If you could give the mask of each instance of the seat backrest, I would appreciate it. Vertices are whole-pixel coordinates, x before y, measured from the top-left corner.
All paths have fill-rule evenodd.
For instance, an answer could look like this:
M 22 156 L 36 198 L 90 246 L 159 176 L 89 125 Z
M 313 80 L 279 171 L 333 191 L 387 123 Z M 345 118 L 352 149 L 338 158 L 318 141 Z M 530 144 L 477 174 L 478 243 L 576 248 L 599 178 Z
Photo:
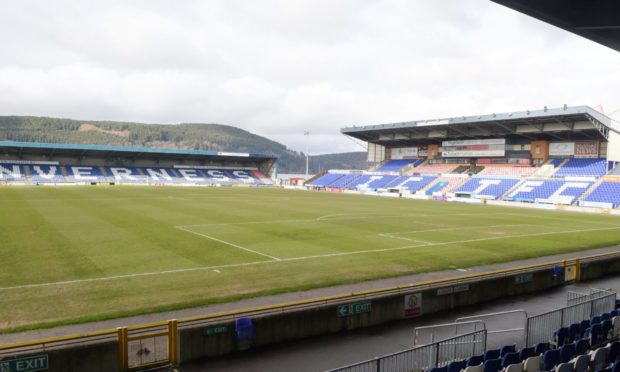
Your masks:
M 582 355 L 586 354 L 589 348 L 589 342 L 585 339 L 580 339 L 575 342 L 575 354 L 578 355 Z
M 612 318 L 613 334 L 614 338 L 618 338 L 616 337 L 620 336 L 620 316 L 616 316 Z
M 540 355 L 545 353 L 543 352 L 545 352 L 550 349 L 550 344 L 547 342 L 543 343 L 538 343 L 535 347 L 535 354 Z
M 601 323 L 595 323 L 597 324 L 593 324 L 590 328 L 590 343 L 592 346 L 600 344 L 602 341 L 602 327 Z
M 545 370 L 548 371 L 552 369 L 560 362 L 560 358 L 559 349 L 550 349 L 552 350 L 547 350 L 543 355 L 543 362 Z
M 524 370 L 527 372 L 540 372 L 541 362 L 542 357 L 540 356 L 534 356 L 526 359 L 524 363 Z
M 610 331 L 613 327 L 612 321 L 609 319 L 602 321 L 601 325 L 602 329 L 602 335 L 604 340 L 606 340 L 608 339 L 608 335 Z
M 620 372 L 620 361 L 617 361 L 613 363 L 612 372 Z
M 476 366 L 481 365 L 484 361 L 484 355 L 476 355 L 478 356 L 473 356 L 468 359 L 467 362 L 467 366 Z
M 573 364 L 571 363 L 561 363 L 555 368 L 555 372 L 573 372 Z
M 590 356 L 588 355 L 579 355 L 575 360 L 573 364 L 573 368 L 575 372 L 586 372 L 588 369 L 590 361 Z
M 590 324 L 593 325 L 601 322 L 601 320 L 600 316 L 595 316 L 593 317 L 592 318 Z
M 567 342 L 569 332 L 567 327 L 560 327 L 556 332 L 555 343 L 556 341 L 556 346 L 559 347 L 563 345 Z
M 484 362 L 483 372 L 497 372 L 501 370 L 502 369 L 501 364 L 501 360 L 499 359 L 489 359 Z
M 620 341 L 615 341 L 608 345 L 608 352 L 607 359 L 610 363 L 614 363 L 620 356 Z
M 463 361 L 454 361 L 448 364 L 447 368 L 447 372 L 459 372 L 466 367 L 466 360 L 461 360 Z
M 502 367 L 506 367 L 510 365 L 520 363 L 521 361 L 520 357 L 518 352 L 510 352 L 505 354 L 502 358 Z
M 523 364 L 521 361 L 520 363 L 512 364 L 508 365 L 504 370 L 504 372 L 523 372 Z
M 569 326 L 569 337 L 571 341 L 575 341 L 580 334 L 580 324 L 578 323 L 574 323 Z
M 529 358 L 535 355 L 535 348 L 533 347 L 524 347 L 526 348 L 522 348 L 519 352 L 519 358 L 524 361 Z
M 603 368 L 606 364 L 607 357 L 608 353 L 608 349 L 604 347 L 598 347 L 591 355 L 591 366 L 593 371 L 597 371 L 599 369 Z
M 590 327 L 590 320 L 588 319 L 584 320 L 583 320 L 579 323 L 580 325 L 580 332 L 581 336 L 583 336 L 586 330 L 586 329 Z
M 499 359 L 500 355 L 500 349 L 489 349 L 491 350 L 487 350 L 484 355 L 484 359 L 485 361 L 493 359 Z
M 607 320 L 611 319 L 610 314 L 608 313 L 604 313 L 600 315 L 601 321 Z
M 465 372 L 483 372 L 483 364 L 478 364 L 480 365 L 470 366 L 466 367 L 464 371 Z
M 507 353 L 514 352 L 515 352 L 516 348 L 516 345 L 512 344 L 514 345 L 507 345 L 503 346 L 500 350 L 500 357 L 504 357 Z
M 575 355 L 575 345 L 573 344 L 566 344 L 561 347 L 560 350 L 561 362 L 566 363 L 572 359 Z

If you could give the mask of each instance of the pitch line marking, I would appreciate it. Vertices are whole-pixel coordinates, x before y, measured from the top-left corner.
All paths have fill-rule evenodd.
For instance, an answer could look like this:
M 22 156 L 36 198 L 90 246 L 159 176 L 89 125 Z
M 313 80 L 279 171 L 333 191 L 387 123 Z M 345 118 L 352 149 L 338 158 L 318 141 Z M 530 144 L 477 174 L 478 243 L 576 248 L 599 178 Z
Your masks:
M 573 222 L 565 219 L 564 219 L 553 217 L 534 216 L 518 214 L 519 213 L 502 212 L 498 212 L 498 214 L 514 216 L 526 218 L 533 218 L 549 220 L 554 220 L 567 223 L 571 223 Z M 579 223 L 583 223 L 599 225 L 618 226 L 620 226 L 620 224 L 616 223 L 604 222 L 582 221 L 577 222 Z
M 416 230 L 395 232 L 379 234 L 379 235 L 383 236 L 394 237 L 390 235 L 393 235 L 419 233 L 432 232 L 445 231 L 460 230 L 478 228 L 492 228 L 501 227 L 524 226 L 533 226 L 533 224 L 502 224 L 498 225 L 490 225 L 468 226 L 459 227 L 443 228 L 432 229 L 424 230 Z
M 213 226 L 227 226 L 246 225 L 265 224 L 287 222 L 302 222 L 325 221 L 350 220 L 359 219 L 366 219 L 380 217 L 405 217 L 410 216 L 417 217 L 421 217 L 444 216 L 444 214 L 429 214 L 409 213 L 405 214 L 376 215 L 356 216 L 344 218 L 324 218 L 337 215 L 326 215 L 315 218 L 299 219 L 288 219 L 268 220 L 224 223 L 209 223 L 201 224 L 183 225 L 173 226 L 177 228 L 206 227 Z M 483 216 L 496 214 L 494 213 L 458 213 L 454 214 L 449 214 L 449 216 L 465 216 L 478 215 Z M 424 223 L 417 221 L 413 221 L 422 224 L 436 225 L 438 224 Z M 351 215 L 352 213 L 347 214 L 336 214 L 339 215 Z
M 538 233 L 507 236 L 493 237 L 457 241 L 443 242 L 416 245 L 412 245 L 390 248 L 335 253 L 320 255 L 286 258 L 277 260 L 259 261 L 254 261 L 242 263 L 212 266 L 202 266 L 190 268 L 177 269 L 154 272 L 128 274 L 113 276 L 43 283 L 30 284 L 8 287 L 0 287 L 0 291 L 35 288 L 58 285 L 78 284 L 83 283 L 121 279 L 177 273 L 228 268 L 234 268 L 267 264 L 290 262 L 312 259 L 333 257 L 372 253 L 379 253 L 431 246 L 437 246 L 482 241 L 497 240 L 509 238 L 515 238 L 561 234 L 567 234 L 585 232 L 616 230 L 620 229 L 620 227 L 611 227 L 609 228 L 587 229 Z
M 425 244 L 430 244 L 430 242 L 423 241 L 419 240 L 416 240 L 404 237 L 398 236 L 393 236 L 388 233 L 389 234 L 381 234 L 381 233 L 377 235 L 379 236 L 388 238 L 404 240 L 414 242 Z
M 180 227 L 176 227 L 176 228 L 192 234 L 206 238 L 220 243 L 234 247 L 239 249 L 269 258 L 275 261 L 280 261 L 280 258 L 256 251 L 236 244 L 226 241 L 204 234 L 196 232 L 186 228 Z

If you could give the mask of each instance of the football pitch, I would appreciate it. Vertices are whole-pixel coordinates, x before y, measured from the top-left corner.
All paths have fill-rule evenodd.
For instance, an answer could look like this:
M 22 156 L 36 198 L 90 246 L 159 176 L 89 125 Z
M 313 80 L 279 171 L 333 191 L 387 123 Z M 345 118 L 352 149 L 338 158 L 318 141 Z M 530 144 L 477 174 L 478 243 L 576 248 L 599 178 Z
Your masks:
M 104 319 L 208 304 L 250 297 L 423 272 L 461 268 L 620 244 L 620 218 L 609 216 L 364 196 L 262 188 L 184 188 L 78 186 L 74 187 L 0 187 L 0 332 Z

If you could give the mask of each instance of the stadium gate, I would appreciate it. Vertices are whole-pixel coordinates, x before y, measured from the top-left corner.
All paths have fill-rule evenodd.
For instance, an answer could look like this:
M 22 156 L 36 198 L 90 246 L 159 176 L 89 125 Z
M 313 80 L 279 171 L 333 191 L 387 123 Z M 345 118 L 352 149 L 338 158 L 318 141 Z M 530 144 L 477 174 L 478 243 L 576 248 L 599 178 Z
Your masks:
M 121 327 L 117 328 L 119 344 L 119 362 L 120 370 L 134 370 L 167 365 L 176 365 L 178 361 L 178 350 L 177 333 L 178 327 L 177 320 L 171 320 L 165 325 L 143 325 L 135 327 Z

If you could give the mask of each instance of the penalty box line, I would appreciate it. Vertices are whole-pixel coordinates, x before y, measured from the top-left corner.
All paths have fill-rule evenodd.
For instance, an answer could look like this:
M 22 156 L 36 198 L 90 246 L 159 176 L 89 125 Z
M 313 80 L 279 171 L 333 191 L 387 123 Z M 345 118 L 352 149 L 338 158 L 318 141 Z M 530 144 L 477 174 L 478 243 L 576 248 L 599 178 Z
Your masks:
M 201 233 L 194 231 L 182 226 L 176 226 L 175 228 L 201 237 L 205 238 L 242 250 L 255 254 L 265 257 L 269 258 L 274 261 L 280 261 L 281 259 L 277 257 L 273 256 L 260 252 L 238 245 L 221 239 L 216 238 L 212 236 Z
M 300 261 L 304 260 L 326 258 L 360 254 L 377 253 L 405 250 L 430 246 L 439 246 L 482 241 L 499 240 L 509 238 L 516 238 L 562 234 L 568 234 L 586 232 L 618 230 L 620 227 L 612 227 L 608 228 L 587 229 L 538 233 L 483 238 L 455 241 L 405 246 L 390 248 L 355 251 L 300 257 L 286 258 L 277 260 L 260 261 L 212 266 L 203 266 L 152 272 L 128 274 L 114 276 L 83 279 L 22 285 L 9 287 L 0 287 L 0 291 L 35 288 L 59 285 L 77 284 L 102 281 L 168 274 L 173 273 L 180 273 L 196 271 L 254 266 L 264 264 L 269 264 Z

